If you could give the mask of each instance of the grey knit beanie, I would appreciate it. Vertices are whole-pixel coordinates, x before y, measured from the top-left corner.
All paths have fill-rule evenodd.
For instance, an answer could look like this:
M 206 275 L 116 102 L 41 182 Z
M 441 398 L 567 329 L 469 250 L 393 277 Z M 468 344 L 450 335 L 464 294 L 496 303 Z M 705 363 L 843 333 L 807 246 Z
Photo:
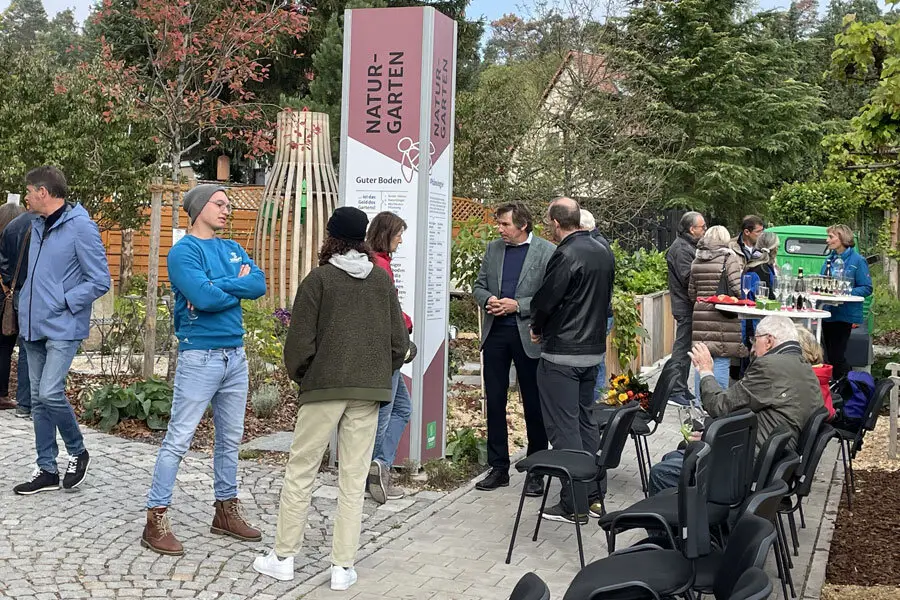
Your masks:
M 216 184 L 202 184 L 194 187 L 184 194 L 183 201 L 183 207 L 189 216 L 192 225 L 210 199 L 212 195 L 219 191 L 227 191 L 226 187 Z

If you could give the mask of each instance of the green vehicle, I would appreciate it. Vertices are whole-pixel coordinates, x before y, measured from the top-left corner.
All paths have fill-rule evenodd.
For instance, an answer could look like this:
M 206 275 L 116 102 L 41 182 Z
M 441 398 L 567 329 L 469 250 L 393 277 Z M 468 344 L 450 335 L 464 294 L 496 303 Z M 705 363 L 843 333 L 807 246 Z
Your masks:
M 794 277 L 798 271 L 801 266 L 806 274 L 819 274 L 829 252 L 826 242 L 828 228 L 820 226 L 800 225 L 785 225 L 767 228 L 766 231 L 776 233 L 780 241 L 775 264 L 780 268 L 786 263 L 790 263 Z M 871 342 L 868 332 L 872 330 L 873 320 L 870 309 L 873 297 L 869 295 L 863 303 L 865 327 L 856 328 L 851 335 L 851 340 L 848 346 L 848 360 L 851 355 L 860 356 L 869 356 L 868 364 L 872 363 Z M 869 349 L 868 353 L 858 353 L 862 347 Z M 851 360 L 853 366 L 866 366 L 857 364 Z

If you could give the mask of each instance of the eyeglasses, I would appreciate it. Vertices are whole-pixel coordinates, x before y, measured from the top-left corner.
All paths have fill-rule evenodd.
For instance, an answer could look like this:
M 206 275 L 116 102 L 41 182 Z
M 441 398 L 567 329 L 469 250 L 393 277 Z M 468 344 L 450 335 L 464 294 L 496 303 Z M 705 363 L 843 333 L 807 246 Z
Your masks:
M 229 213 L 232 211 L 232 206 L 229 202 L 213 201 L 209 202 L 217 206 L 221 210 L 223 210 Z
M 770 334 L 762 334 L 755 336 L 751 336 L 749 339 L 751 343 L 751 344 L 755 344 L 757 341 L 763 338 L 772 337 L 772 335 Z

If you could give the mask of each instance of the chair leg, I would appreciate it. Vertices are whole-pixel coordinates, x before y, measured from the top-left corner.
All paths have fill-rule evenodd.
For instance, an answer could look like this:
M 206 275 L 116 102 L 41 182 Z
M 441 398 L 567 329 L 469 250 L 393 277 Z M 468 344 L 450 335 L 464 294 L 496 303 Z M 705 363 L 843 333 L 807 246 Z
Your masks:
M 506 564 L 510 564 L 513 549 L 517 532 L 520 522 L 525 499 L 526 484 L 524 482 L 523 485 L 520 497 L 520 501 L 511 537 L 510 543 L 506 560 Z M 527 481 L 527 475 L 526 477 L 526 483 Z M 546 492 L 545 497 L 546 499 Z
M 842 438 L 840 441 L 842 464 L 843 462 L 844 476 L 844 486 L 846 494 L 848 506 L 848 509 L 852 510 L 852 506 L 851 477 L 848 465 L 846 447 Z
M 784 542 L 784 548 L 787 549 L 787 534 L 784 525 L 781 512 L 777 516 L 777 527 Z M 785 554 L 784 555 L 787 561 L 787 566 L 791 569 L 794 567 L 792 558 L 790 553 L 785 550 Z
M 788 515 L 788 520 L 791 532 L 793 545 L 794 549 L 794 556 L 799 556 L 799 545 L 798 534 L 794 517 L 791 511 Z
M 791 591 L 791 597 L 796 599 L 796 593 L 791 570 L 793 567 L 793 563 L 789 553 L 786 548 L 787 541 L 785 532 L 779 516 L 779 520 L 776 529 L 776 552 L 780 551 L 781 557 L 784 567 L 784 578 L 782 584 L 786 581 Z M 785 598 L 787 599 L 787 594 L 785 589 Z
M 568 481 L 570 488 L 574 511 L 574 516 L 580 563 L 581 570 L 585 568 L 585 564 L 580 522 L 578 511 L 578 499 L 577 499 L 575 487 L 573 479 L 569 478 Z
M 798 499 L 798 507 L 800 519 L 801 528 L 806 528 L 805 520 L 805 516 L 803 510 L 802 503 L 802 499 Z
M 537 523 L 534 532 L 532 540 L 537 541 L 539 531 L 542 520 L 542 515 L 545 508 L 550 486 L 553 476 L 548 475 L 547 483 L 544 488 L 544 492 L 540 509 L 538 514 Z
M 647 474 L 645 471 L 645 462 L 643 456 L 643 451 L 641 443 L 638 436 L 632 434 L 632 438 L 634 442 L 635 446 L 637 464 L 639 471 L 639 476 L 641 484 L 641 488 L 645 498 L 648 496 L 647 481 Z
M 642 436 L 642 439 L 644 447 L 644 455 L 646 459 L 646 471 L 649 475 L 649 472 L 652 467 L 652 461 L 649 446 L 648 440 L 648 436 Z M 648 483 L 649 486 L 649 480 Z
M 783 547 L 780 536 L 777 534 L 775 545 L 775 557 L 778 576 L 779 580 L 780 580 L 784 596 L 784 600 L 788 600 L 788 594 L 786 581 L 786 577 L 784 573 L 785 569 L 783 551 Z

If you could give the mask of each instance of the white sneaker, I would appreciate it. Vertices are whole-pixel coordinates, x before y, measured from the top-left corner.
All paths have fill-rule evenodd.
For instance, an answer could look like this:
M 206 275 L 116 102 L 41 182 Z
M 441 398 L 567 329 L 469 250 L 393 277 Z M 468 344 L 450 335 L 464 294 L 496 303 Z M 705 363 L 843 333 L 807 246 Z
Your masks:
M 331 566 L 331 589 L 334 591 L 342 591 L 346 590 L 357 582 L 357 573 L 353 567 L 346 568 L 337 566 Z
M 254 570 L 261 574 L 269 576 L 281 581 L 289 581 L 294 579 L 294 557 L 288 557 L 280 560 L 272 549 L 268 554 L 256 558 L 253 563 Z M 335 578 L 332 574 L 332 582 Z

